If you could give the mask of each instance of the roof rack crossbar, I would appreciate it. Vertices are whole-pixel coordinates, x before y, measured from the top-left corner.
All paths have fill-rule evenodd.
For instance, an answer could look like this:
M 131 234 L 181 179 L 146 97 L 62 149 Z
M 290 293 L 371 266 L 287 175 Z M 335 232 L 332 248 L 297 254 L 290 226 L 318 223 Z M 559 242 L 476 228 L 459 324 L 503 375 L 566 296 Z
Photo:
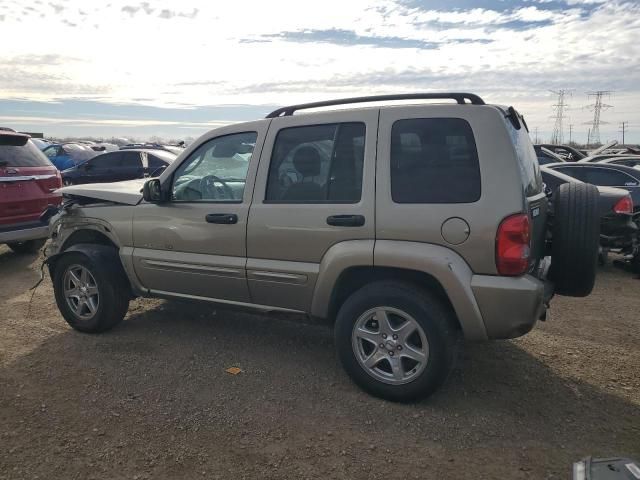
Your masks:
M 279 108 L 268 114 L 265 118 L 274 118 L 282 116 L 291 116 L 297 110 L 317 108 L 330 106 L 383 101 L 409 100 L 418 99 L 452 99 L 456 100 L 458 104 L 465 104 L 467 99 L 472 105 L 484 105 L 485 103 L 478 95 L 467 93 L 461 93 L 456 92 L 452 93 L 426 93 L 404 94 L 382 95 L 357 97 L 317 102 L 294 105 Z

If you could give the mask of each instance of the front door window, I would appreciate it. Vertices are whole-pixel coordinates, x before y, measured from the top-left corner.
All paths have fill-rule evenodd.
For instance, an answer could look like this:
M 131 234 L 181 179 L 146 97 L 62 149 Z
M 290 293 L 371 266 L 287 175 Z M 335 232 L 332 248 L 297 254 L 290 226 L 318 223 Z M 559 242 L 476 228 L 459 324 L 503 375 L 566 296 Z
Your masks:
M 247 132 L 215 138 L 203 144 L 176 170 L 172 190 L 172 200 L 178 202 L 242 202 L 248 168 L 254 149 L 257 137 L 257 132 Z

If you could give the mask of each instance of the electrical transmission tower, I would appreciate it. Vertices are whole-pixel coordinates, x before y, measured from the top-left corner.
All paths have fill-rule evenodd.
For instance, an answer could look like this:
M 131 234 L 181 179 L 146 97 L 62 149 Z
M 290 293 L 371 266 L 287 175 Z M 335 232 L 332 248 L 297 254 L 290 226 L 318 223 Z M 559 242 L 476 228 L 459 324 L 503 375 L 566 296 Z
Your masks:
M 565 110 L 568 106 L 566 102 L 566 98 L 571 95 L 571 90 L 562 89 L 555 91 L 550 91 L 558 96 L 557 103 L 552 106 L 556 114 L 551 118 L 555 118 L 555 122 L 551 140 L 551 144 L 562 144 L 564 140 L 563 121 L 566 119 Z
M 603 103 L 603 96 L 609 96 L 612 91 L 596 91 L 592 92 L 587 92 L 588 98 L 595 97 L 595 102 L 587 107 L 592 109 L 595 114 L 591 123 L 590 133 L 587 144 L 600 144 L 600 136 L 599 127 L 601 123 L 608 123 L 601 121 L 601 111 L 609 108 L 612 106 Z

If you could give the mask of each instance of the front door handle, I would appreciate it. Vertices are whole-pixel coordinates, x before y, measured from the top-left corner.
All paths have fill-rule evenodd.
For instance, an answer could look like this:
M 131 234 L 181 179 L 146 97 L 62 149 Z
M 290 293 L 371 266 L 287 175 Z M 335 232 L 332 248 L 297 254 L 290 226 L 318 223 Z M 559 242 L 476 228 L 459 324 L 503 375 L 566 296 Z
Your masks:
M 208 223 L 223 224 L 236 224 L 238 221 L 238 217 L 236 214 L 216 213 L 207 214 L 205 218 Z
M 365 217 L 362 215 L 333 215 L 326 218 L 326 224 L 334 226 L 351 227 L 357 227 L 365 225 Z

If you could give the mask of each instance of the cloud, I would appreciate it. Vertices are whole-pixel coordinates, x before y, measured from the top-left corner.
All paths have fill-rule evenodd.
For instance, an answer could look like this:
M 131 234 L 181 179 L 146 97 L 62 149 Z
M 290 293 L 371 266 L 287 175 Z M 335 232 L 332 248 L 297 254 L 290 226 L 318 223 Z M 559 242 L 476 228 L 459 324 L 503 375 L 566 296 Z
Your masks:
M 576 108 L 587 102 L 582 91 L 607 88 L 618 92 L 610 101 L 615 107 L 605 113 L 612 126 L 618 117 L 640 124 L 640 42 L 640 5 L 635 1 L 588 2 L 572 0 L 330 0 L 303 2 L 289 0 L 214 2 L 198 0 L 169 1 L 110 0 L 106 3 L 69 0 L 38 5 L 33 0 L 4 0 L 0 44 L 5 46 L 0 58 L 0 88 L 4 98 L 25 98 L 66 102 L 71 98 L 101 97 L 106 112 L 108 105 L 121 104 L 189 108 L 190 115 L 207 105 L 238 103 L 255 105 L 284 104 L 334 97 L 379 93 L 465 89 L 485 95 L 491 101 L 515 103 L 543 128 L 552 112 L 549 89 L 574 88 Z M 579 109 L 571 113 L 579 122 L 586 121 L 591 113 Z M 240 108 L 238 119 L 256 118 Z M 55 19 L 55 34 L 50 33 Z
M 263 35 L 261 39 L 280 39 L 293 42 L 326 43 L 330 43 L 338 45 L 364 45 L 376 47 L 393 48 L 406 48 L 429 49 L 438 47 L 438 43 L 424 41 L 416 39 L 388 36 L 359 35 L 355 31 L 338 29 L 330 29 L 326 30 L 310 30 L 283 32 L 276 34 Z

